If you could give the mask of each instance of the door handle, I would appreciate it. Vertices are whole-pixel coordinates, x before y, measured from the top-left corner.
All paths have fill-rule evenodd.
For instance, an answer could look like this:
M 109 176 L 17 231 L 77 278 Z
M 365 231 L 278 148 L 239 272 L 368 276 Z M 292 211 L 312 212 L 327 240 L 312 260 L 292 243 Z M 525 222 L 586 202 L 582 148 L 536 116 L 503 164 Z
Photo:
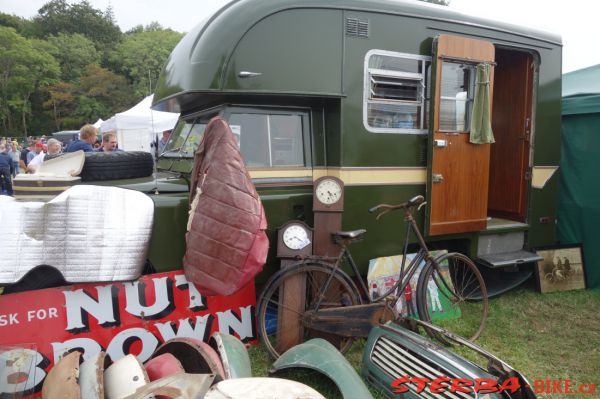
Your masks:
M 442 174 L 432 174 L 432 183 L 442 183 L 444 180 L 444 178 Z

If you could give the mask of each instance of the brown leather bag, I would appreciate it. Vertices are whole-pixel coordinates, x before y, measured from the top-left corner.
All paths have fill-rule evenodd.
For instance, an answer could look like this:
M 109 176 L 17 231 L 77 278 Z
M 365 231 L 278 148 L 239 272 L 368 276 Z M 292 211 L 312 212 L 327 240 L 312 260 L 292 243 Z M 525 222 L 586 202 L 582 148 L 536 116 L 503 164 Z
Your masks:
M 251 280 L 257 273 L 261 271 L 266 259 L 269 244 L 265 231 L 267 223 L 262 204 L 240 154 L 239 147 L 227 122 L 218 116 L 210 121 L 205 130 L 203 139 L 195 155 L 190 194 L 190 217 L 186 239 L 186 251 L 183 262 L 186 278 L 197 286 L 204 295 L 231 295 Z

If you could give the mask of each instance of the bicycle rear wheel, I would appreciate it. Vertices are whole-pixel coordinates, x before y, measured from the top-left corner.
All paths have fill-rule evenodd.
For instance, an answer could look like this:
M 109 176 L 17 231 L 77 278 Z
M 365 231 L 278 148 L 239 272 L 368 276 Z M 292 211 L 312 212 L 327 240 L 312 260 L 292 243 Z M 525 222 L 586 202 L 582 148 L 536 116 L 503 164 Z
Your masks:
M 488 296 L 484 281 L 477 267 L 467 256 L 457 253 L 449 253 L 430 261 L 420 275 L 417 290 L 417 306 L 420 319 L 442 328 L 452 333 L 473 341 L 479 337 L 484 328 L 488 312 Z M 452 343 L 444 335 L 425 327 L 429 336 L 447 344 Z
M 355 285 L 347 274 L 340 270 L 334 270 L 332 266 L 324 262 L 310 261 L 297 263 L 278 272 L 268 281 L 260 296 L 258 303 L 258 327 L 267 351 L 275 359 L 288 349 L 309 339 L 318 337 L 326 339 L 343 352 L 350 348 L 353 340 L 349 338 L 321 332 L 307 327 L 304 321 L 305 312 L 315 310 L 318 297 L 323 295 L 318 309 L 356 305 L 361 303 L 359 292 Z M 321 292 L 328 278 L 333 273 L 333 277 L 326 292 Z

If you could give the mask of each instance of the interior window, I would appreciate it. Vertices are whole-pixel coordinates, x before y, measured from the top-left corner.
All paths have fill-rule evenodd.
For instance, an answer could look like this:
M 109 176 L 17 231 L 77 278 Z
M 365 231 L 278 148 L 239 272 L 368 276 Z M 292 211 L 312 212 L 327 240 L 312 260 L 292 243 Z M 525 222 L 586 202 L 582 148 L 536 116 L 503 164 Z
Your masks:
M 441 131 L 466 132 L 470 130 L 470 122 L 473 100 L 473 95 L 475 88 L 475 65 L 457 63 L 444 61 L 442 64 L 440 96 L 440 116 L 439 127 Z
M 303 120 L 301 114 L 283 114 L 275 113 L 271 114 L 253 113 L 232 113 L 229 120 L 233 132 L 239 139 L 240 150 L 247 166 L 252 167 L 297 166 L 304 166 Z
M 427 87 L 427 82 L 429 75 L 430 57 L 377 50 L 373 50 L 367 53 L 365 65 L 364 124 L 368 131 L 376 132 L 425 133 L 427 128 L 427 110 L 429 106 L 429 99 Z

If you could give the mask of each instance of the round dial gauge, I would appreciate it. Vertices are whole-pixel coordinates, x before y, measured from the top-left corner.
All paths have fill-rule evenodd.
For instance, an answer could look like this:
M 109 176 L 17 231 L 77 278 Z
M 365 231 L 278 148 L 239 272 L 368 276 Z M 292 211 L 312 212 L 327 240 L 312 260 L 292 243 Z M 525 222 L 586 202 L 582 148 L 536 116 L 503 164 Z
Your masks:
M 310 240 L 307 233 L 306 228 L 301 225 L 297 224 L 292 224 L 285 229 L 283 233 L 283 241 L 285 245 L 289 248 L 293 250 L 299 250 L 305 247 L 310 244 Z
M 329 205 L 333 204 L 337 202 L 341 199 L 342 191 L 340 184 L 336 181 L 332 179 L 323 179 L 316 188 L 315 193 L 317 198 L 320 202 L 324 204 Z

